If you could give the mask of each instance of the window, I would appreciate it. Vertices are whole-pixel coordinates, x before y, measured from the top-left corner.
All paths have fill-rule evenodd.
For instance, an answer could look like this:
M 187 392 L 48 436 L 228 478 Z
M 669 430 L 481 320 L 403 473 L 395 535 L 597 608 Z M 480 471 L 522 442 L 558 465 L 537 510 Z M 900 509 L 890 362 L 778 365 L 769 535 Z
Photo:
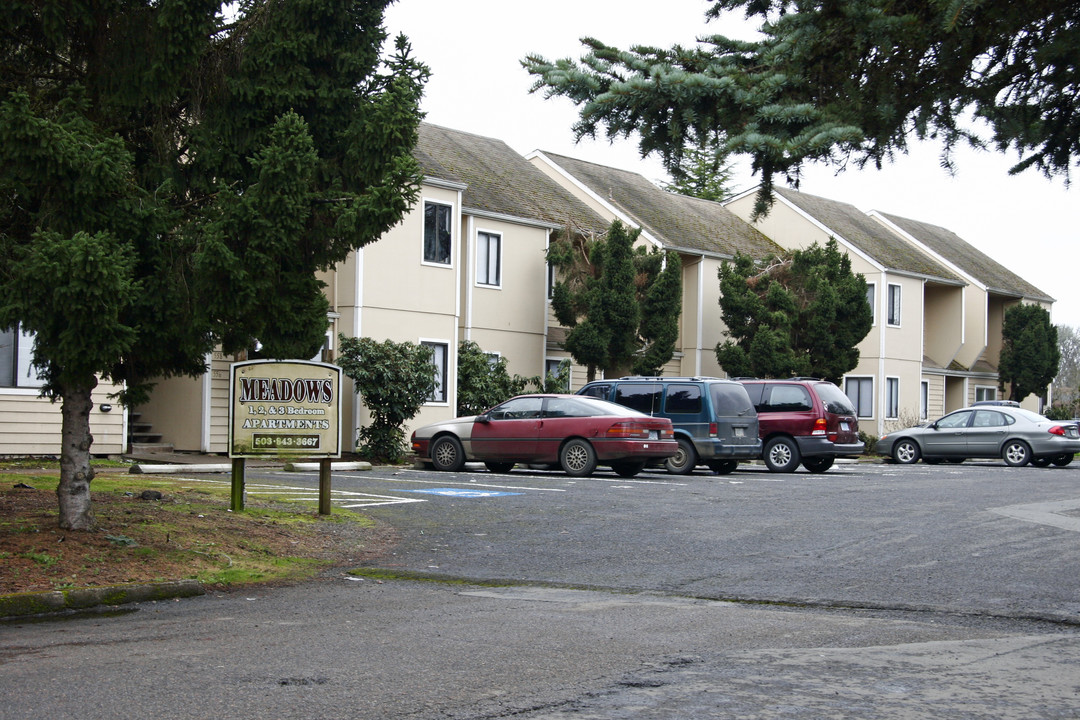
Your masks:
M 886 404 L 885 417 L 889 419 L 895 419 L 899 417 L 899 379 L 894 377 L 886 378 Z
M 429 398 L 429 402 L 438 403 L 447 403 L 447 393 L 445 381 L 447 374 L 447 366 L 448 344 L 444 343 L 426 341 L 422 341 L 421 345 L 432 350 L 432 363 L 436 366 L 435 386 L 431 396 Z
M 972 427 L 1003 427 L 1007 425 L 1006 416 L 1000 412 L 980 410 L 976 412 L 974 420 Z
M 888 284 L 888 313 L 887 324 L 898 327 L 901 323 L 901 285 Z
M 928 403 L 929 389 L 929 381 L 922 381 L 921 384 L 920 407 L 920 419 L 928 419 L 929 415 Z
M 45 383 L 32 365 L 32 354 L 34 343 L 34 333 L 24 333 L 17 327 L 12 329 L 0 331 L 0 387 L 40 387 Z
M 872 324 L 876 324 L 877 320 L 876 313 L 877 306 L 876 305 L 876 284 L 872 283 L 867 283 L 867 300 L 872 312 L 871 316 L 872 318 Z
M 424 262 L 447 265 L 451 265 L 452 245 L 451 221 L 452 211 L 452 206 L 426 201 L 424 207 Z
M 501 235 L 485 232 L 479 232 L 477 236 L 476 266 L 476 282 L 481 285 L 496 286 L 501 286 Z
M 976 386 L 975 391 L 975 402 L 986 401 L 992 401 L 997 400 L 997 388 L 992 386 Z
M 847 378 L 845 381 L 845 391 L 855 408 L 858 417 L 866 418 L 873 417 L 873 378 Z
M 545 360 L 545 383 L 549 376 L 559 382 L 559 388 L 546 388 L 545 391 L 553 391 L 569 393 L 571 385 L 571 368 L 569 358 L 553 359 L 549 358 Z M 606 399 L 609 388 L 605 387 L 605 394 L 596 396 Z
M 698 385 L 678 384 L 668 385 L 664 411 L 668 414 L 700 414 L 702 410 L 702 398 L 701 389 Z
M 554 265 L 549 261 L 547 264 L 547 297 L 549 300 L 553 298 L 554 288 L 556 281 Z
M 616 388 L 615 403 L 652 415 L 660 411 L 663 386 L 658 383 L 623 383 Z
M 765 398 L 765 404 L 758 408 L 758 412 L 798 412 L 809 411 L 813 409 L 813 402 L 809 392 L 806 388 L 800 385 L 774 385 L 766 387 Z
M 937 421 L 936 426 L 939 428 L 951 428 L 955 429 L 967 427 L 973 412 L 965 410 L 953 413 L 944 417 Z

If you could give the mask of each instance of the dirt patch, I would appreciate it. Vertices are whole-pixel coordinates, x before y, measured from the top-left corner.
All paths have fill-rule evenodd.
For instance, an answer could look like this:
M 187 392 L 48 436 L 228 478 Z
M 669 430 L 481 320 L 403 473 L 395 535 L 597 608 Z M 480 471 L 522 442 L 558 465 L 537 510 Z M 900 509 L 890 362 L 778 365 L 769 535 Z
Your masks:
M 145 499 L 136 492 L 91 492 L 96 528 L 92 531 L 66 531 L 58 528 L 57 496 L 52 488 L 14 487 L 6 481 L 0 493 L 0 594 L 193 578 L 215 587 L 305 579 L 334 570 L 365 564 L 384 554 L 395 538 L 392 529 L 353 513 L 319 516 L 312 509 L 291 503 L 249 504 L 243 513 L 230 513 L 227 500 L 199 490 L 163 489 L 161 499 Z

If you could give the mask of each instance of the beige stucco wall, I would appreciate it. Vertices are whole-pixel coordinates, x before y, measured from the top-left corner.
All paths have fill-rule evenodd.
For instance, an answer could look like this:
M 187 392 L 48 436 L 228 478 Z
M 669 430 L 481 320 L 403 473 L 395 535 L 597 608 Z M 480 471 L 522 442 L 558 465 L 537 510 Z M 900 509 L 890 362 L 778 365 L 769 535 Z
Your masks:
M 61 451 L 61 405 L 40 397 L 35 388 L 1 388 L 0 393 L 0 455 L 59 455 Z M 124 408 L 114 399 L 107 397 L 118 389 L 111 384 L 102 384 L 92 394 L 94 407 L 90 415 L 91 431 L 94 441 L 90 451 L 94 455 L 120 454 L 126 450 L 126 414 Z M 111 405 L 111 412 L 101 412 L 101 405 Z

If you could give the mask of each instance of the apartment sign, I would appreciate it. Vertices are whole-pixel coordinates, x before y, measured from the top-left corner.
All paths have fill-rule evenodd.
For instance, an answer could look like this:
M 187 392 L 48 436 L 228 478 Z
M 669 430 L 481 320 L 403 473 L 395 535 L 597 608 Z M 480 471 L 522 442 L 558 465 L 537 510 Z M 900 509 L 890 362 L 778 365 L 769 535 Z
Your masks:
M 258 361 L 236 362 L 231 369 L 229 458 L 290 457 L 340 457 L 340 410 L 341 368 L 330 364 L 304 361 Z

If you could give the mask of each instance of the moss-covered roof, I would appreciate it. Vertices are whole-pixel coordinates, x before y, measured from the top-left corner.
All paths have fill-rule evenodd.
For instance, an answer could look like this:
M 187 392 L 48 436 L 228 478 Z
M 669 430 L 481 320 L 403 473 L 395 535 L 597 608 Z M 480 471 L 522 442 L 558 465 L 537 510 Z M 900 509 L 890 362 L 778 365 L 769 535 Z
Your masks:
M 731 257 L 738 252 L 757 258 L 779 253 L 782 249 L 759 231 L 745 222 L 719 203 L 676 194 L 661 189 L 639 174 L 543 151 L 543 155 L 623 214 L 661 243 L 666 249 Z
M 1047 294 L 1017 275 L 946 228 L 881 212 L 882 217 L 889 221 L 940 256 L 946 259 L 971 277 L 986 286 L 990 292 L 1042 301 L 1054 302 Z
M 905 273 L 958 285 L 966 284 L 958 276 L 911 244 L 902 239 L 853 205 L 811 195 L 787 188 L 777 187 L 776 193 L 817 221 L 836 237 L 847 242 L 889 271 Z
M 564 227 L 574 227 L 586 232 L 604 233 L 609 225 L 601 216 L 529 163 L 503 141 L 445 128 L 423 122 L 419 129 L 419 139 L 413 153 L 428 178 L 465 184 L 462 203 L 465 208 Z

